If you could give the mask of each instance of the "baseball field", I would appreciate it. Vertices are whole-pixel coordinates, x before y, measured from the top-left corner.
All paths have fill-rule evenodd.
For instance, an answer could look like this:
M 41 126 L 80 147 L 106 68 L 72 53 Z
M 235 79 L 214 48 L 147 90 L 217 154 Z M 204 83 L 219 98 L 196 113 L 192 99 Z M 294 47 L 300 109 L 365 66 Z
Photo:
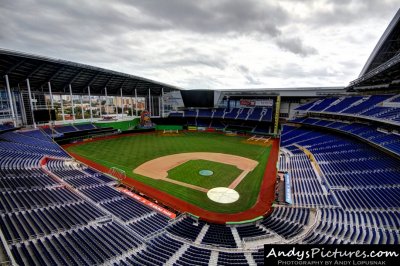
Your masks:
M 127 177 L 135 180 L 169 194 L 186 202 L 197 206 L 208 211 L 223 213 L 236 213 L 244 211 L 250 208 L 256 203 L 264 175 L 265 168 L 270 154 L 271 146 L 265 145 L 254 145 L 246 142 L 247 137 L 233 136 L 226 136 L 222 134 L 214 133 L 187 132 L 174 136 L 155 134 L 144 134 L 129 136 L 123 136 L 74 145 L 67 148 L 70 153 L 108 168 L 116 167 L 125 171 Z M 231 203 L 222 203 L 211 199 L 207 194 L 212 188 L 228 188 L 237 192 L 239 198 Z

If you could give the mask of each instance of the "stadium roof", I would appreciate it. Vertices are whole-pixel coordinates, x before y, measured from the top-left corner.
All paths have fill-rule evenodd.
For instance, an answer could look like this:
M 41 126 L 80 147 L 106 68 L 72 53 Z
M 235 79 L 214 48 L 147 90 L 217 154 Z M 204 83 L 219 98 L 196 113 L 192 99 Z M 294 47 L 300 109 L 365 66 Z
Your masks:
M 381 65 L 365 74 L 361 77 L 351 82 L 346 89 L 349 91 L 377 90 L 396 90 L 400 89 L 400 54 L 397 55 Z
M 162 88 L 167 92 L 174 90 L 180 90 L 180 88 L 159 82 L 132 75 L 83 64 L 76 63 L 64 60 L 50 58 L 8 50 L 0 49 L 0 76 L 8 75 L 11 88 L 14 87 L 26 88 L 26 79 L 29 78 L 31 89 L 34 91 L 48 91 L 47 83 L 51 81 L 51 88 L 53 93 L 69 93 L 69 85 L 70 83 L 74 94 L 78 94 L 87 93 L 87 87 L 90 86 L 91 94 L 95 95 L 98 94 L 104 95 L 106 86 L 108 95 L 120 95 L 120 91 L 121 87 L 124 95 L 134 95 L 135 88 L 139 96 L 148 95 L 149 88 L 152 95 L 160 95 Z M 0 81 L 0 87 L 6 87 L 5 80 L 3 77 Z
M 400 9 L 399 9 L 375 47 L 362 70 L 359 77 L 350 83 L 346 89 L 349 91 L 378 90 L 398 90 L 400 87 Z
M 400 9 L 399 9 L 385 31 L 368 59 L 359 76 L 360 77 L 381 65 L 400 53 Z

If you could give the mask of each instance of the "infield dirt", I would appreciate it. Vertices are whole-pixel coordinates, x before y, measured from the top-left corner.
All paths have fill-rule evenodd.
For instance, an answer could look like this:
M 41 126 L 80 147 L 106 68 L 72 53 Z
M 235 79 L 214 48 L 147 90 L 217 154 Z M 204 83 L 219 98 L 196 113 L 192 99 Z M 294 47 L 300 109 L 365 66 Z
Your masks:
M 258 161 L 235 155 L 221 153 L 199 152 L 193 152 L 191 153 L 182 153 L 164 156 L 145 162 L 133 170 L 133 173 L 142 175 L 154 179 L 158 179 L 177 184 L 204 192 L 209 190 L 194 185 L 174 180 L 168 178 L 168 171 L 190 160 L 205 160 L 232 165 L 243 171 L 228 187 L 234 189 L 245 177 L 251 171 L 258 165 Z

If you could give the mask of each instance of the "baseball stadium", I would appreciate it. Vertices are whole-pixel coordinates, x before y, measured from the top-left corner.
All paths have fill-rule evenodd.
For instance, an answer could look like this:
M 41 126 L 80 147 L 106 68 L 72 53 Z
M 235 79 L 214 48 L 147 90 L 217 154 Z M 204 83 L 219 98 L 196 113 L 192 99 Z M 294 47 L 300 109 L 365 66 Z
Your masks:
M 400 232 L 400 11 L 398 11 L 371 53 L 360 75 L 345 87 L 318 87 L 251 89 L 185 89 L 142 77 L 69 61 L 0 48 L 0 192 L 0 212 L 1 264 L 9 265 L 264 265 L 264 244 L 376 244 L 399 245 Z

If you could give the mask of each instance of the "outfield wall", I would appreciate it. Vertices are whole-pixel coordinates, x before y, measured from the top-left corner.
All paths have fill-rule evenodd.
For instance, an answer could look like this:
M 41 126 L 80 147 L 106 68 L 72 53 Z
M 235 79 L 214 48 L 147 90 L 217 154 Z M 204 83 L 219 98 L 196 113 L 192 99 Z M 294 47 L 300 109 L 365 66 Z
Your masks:
M 109 127 L 113 127 L 111 128 L 122 130 L 120 131 L 125 131 L 133 128 L 137 125 L 139 124 L 140 120 L 139 118 L 135 118 L 135 119 L 127 121 L 119 121 L 101 122 L 95 122 L 94 124 L 98 127 L 104 128 Z
M 179 125 L 157 125 L 156 128 L 156 130 L 183 130 L 183 126 Z

